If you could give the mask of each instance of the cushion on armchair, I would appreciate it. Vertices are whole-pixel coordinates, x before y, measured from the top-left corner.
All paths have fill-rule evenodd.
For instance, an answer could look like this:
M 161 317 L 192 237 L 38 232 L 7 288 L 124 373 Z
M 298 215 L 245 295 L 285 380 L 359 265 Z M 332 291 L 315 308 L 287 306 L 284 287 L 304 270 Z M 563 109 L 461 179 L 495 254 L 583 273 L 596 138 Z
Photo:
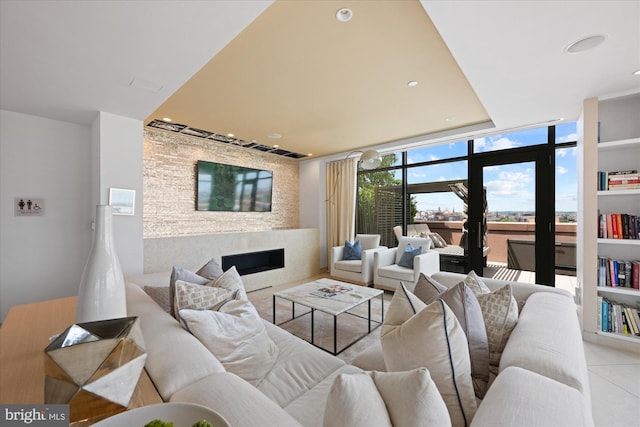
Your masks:
M 422 254 L 422 246 L 414 249 L 411 244 L 407 244 L 404 249 L 404 251 L 401 256 L 397 264 L 400 266 L 412 269 L 414 268 L 414 260 L 415 256 Z
M 345 240 L 345 244 L 343 254 L 343 260 L 361 260 L 362 256 L 362 249 L 360 241 L 358 239 L 353 243 Z
M 401 237 L 397 248 L 396 255 L 396 264 L 398 264 L 404 252 L 407 245 L 411 245 L 412 249 L 422 248 L 422 254 L 427 253 L 431 247 L 432 242 L 430 238 L 410 237 Z

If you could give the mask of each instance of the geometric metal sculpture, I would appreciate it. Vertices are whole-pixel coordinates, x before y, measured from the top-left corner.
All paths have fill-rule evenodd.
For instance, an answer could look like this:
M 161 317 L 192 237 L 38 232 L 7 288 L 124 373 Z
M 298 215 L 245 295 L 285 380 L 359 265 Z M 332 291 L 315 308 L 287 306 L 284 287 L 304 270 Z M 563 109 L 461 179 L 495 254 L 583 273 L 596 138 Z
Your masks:
M 121 318 L 75 324 L 69 327 L 46 347 L 44 359 L 45 369 L 45 403 L 58 404 L 69 404 L 70 422 L 84 420 L 98 416 L 112 415 L 127 409 L 145 363 L 147 357 L 139 321 L 137 317 Z

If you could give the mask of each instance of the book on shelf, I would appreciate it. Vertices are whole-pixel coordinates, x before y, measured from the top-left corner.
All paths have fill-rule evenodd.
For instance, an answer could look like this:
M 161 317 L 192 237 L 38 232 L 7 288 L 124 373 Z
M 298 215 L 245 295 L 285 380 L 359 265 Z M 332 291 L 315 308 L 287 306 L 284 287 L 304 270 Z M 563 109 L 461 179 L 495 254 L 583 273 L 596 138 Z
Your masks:
M 636 260 L 619 260 L 607 257 L 598 257 L 598 286 L 605 287 L 623 287 L 638 290 L 640 285 L 639 281 L 640 271 L 640 261 Z
M 598 308 L 598 313 L 597 326 L 599 331 L 629 335 L 640 336 L 640 318 L 637 308 L 633 307 L 610 300 L 604 297 L 598 296 L 597 300 Z
M 640 217 L 637 215 L 618 213 L 603 214 L 599 212 L 598 223 L 598 238 L 621 239 L 631 239 L 636 240 L 640 239 Z
M 615 190 L 625 190 L 640 189 L 640 175 L 637 170 L 627 170 L 623 171 L 598 171 L 598 191 Z

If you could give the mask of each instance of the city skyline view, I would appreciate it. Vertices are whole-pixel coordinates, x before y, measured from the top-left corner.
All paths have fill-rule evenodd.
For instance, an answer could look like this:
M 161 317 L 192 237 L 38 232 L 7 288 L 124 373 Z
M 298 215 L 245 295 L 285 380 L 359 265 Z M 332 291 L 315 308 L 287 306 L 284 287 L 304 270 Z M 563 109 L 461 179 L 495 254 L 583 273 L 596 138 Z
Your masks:
M 533 162 L 526 162 L 484 168 L 484 184 L 487 190 L 488 207 L 490 212 L 514 212 L 535 211 L 535 171 Z M 577 188 L 576 147 L 556 149 L 555 181 L 556 185 L 555 197 L 556 205 L 556 212 L 577 212 Z M 474 139 L 474 152 L 485 152 L 547 143 L 547 127 Z M 464 179 L 467 177 L 467 161 L 452 162 L 408 169 L 408 184 Z M 437 145 L 408 151 L 408 163 L 412 164 L 461 156 L 466 156 L 467 145 L 466 141 Z M 453 192 L 414 194 L 418 211 L 452 211 L 459 212 L 463 210 L 463 202 Z M 577 137 L 575 122 L 556 125 L 556 143 L 576 141 Z

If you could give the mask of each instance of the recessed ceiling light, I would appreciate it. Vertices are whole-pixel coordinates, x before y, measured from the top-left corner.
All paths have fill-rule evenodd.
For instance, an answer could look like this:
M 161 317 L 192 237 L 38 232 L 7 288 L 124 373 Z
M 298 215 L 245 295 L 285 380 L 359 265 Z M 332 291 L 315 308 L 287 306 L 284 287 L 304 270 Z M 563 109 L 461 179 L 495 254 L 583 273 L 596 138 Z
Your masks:
M 640 76 L 640 69 L 637 70 L 632 73 L 632 74 L 636 76 Z
M 414 80 L 407 82 L 407 84 L 408 86 L 413 87 L 417 86 L 418 82 Z
M 336 13 L 336 19 L 341 22 L 347 22 L 351 20 L 353 16 L 353 12 L 348 8 L 340 8 Z
M 455 120 L 455 117 L 451 116 L 449 116 L 444 119 L 447 122 L 451 122 Z
M 227 136 L 229 137 L 233 137 L 236 136 L 232 133 L 228 133 Z
M 280 139 L 282 137 L 281 134 L 277 133 L 272 133 L 268 135 L 269 138 L 274 139 Z
M 166 117 L 162 119 L 164 122 L 171 122 L 172 120 L 171 118 L 167 117 Z
M 273 147 L 275 148 L 279 148 L 279 145 L 278 144 L 274 144 Z
M 597 34 L 584 37 L 572 43 L 565 48 L 565 52 L 572 54 L 576 54 L 585 52 L 594 49 L 606 40 L 608 36 L 607 34 Z
M 306 155 L 310 157 L 314 155 L 312 153 L 308 153 L 308 154 Z

